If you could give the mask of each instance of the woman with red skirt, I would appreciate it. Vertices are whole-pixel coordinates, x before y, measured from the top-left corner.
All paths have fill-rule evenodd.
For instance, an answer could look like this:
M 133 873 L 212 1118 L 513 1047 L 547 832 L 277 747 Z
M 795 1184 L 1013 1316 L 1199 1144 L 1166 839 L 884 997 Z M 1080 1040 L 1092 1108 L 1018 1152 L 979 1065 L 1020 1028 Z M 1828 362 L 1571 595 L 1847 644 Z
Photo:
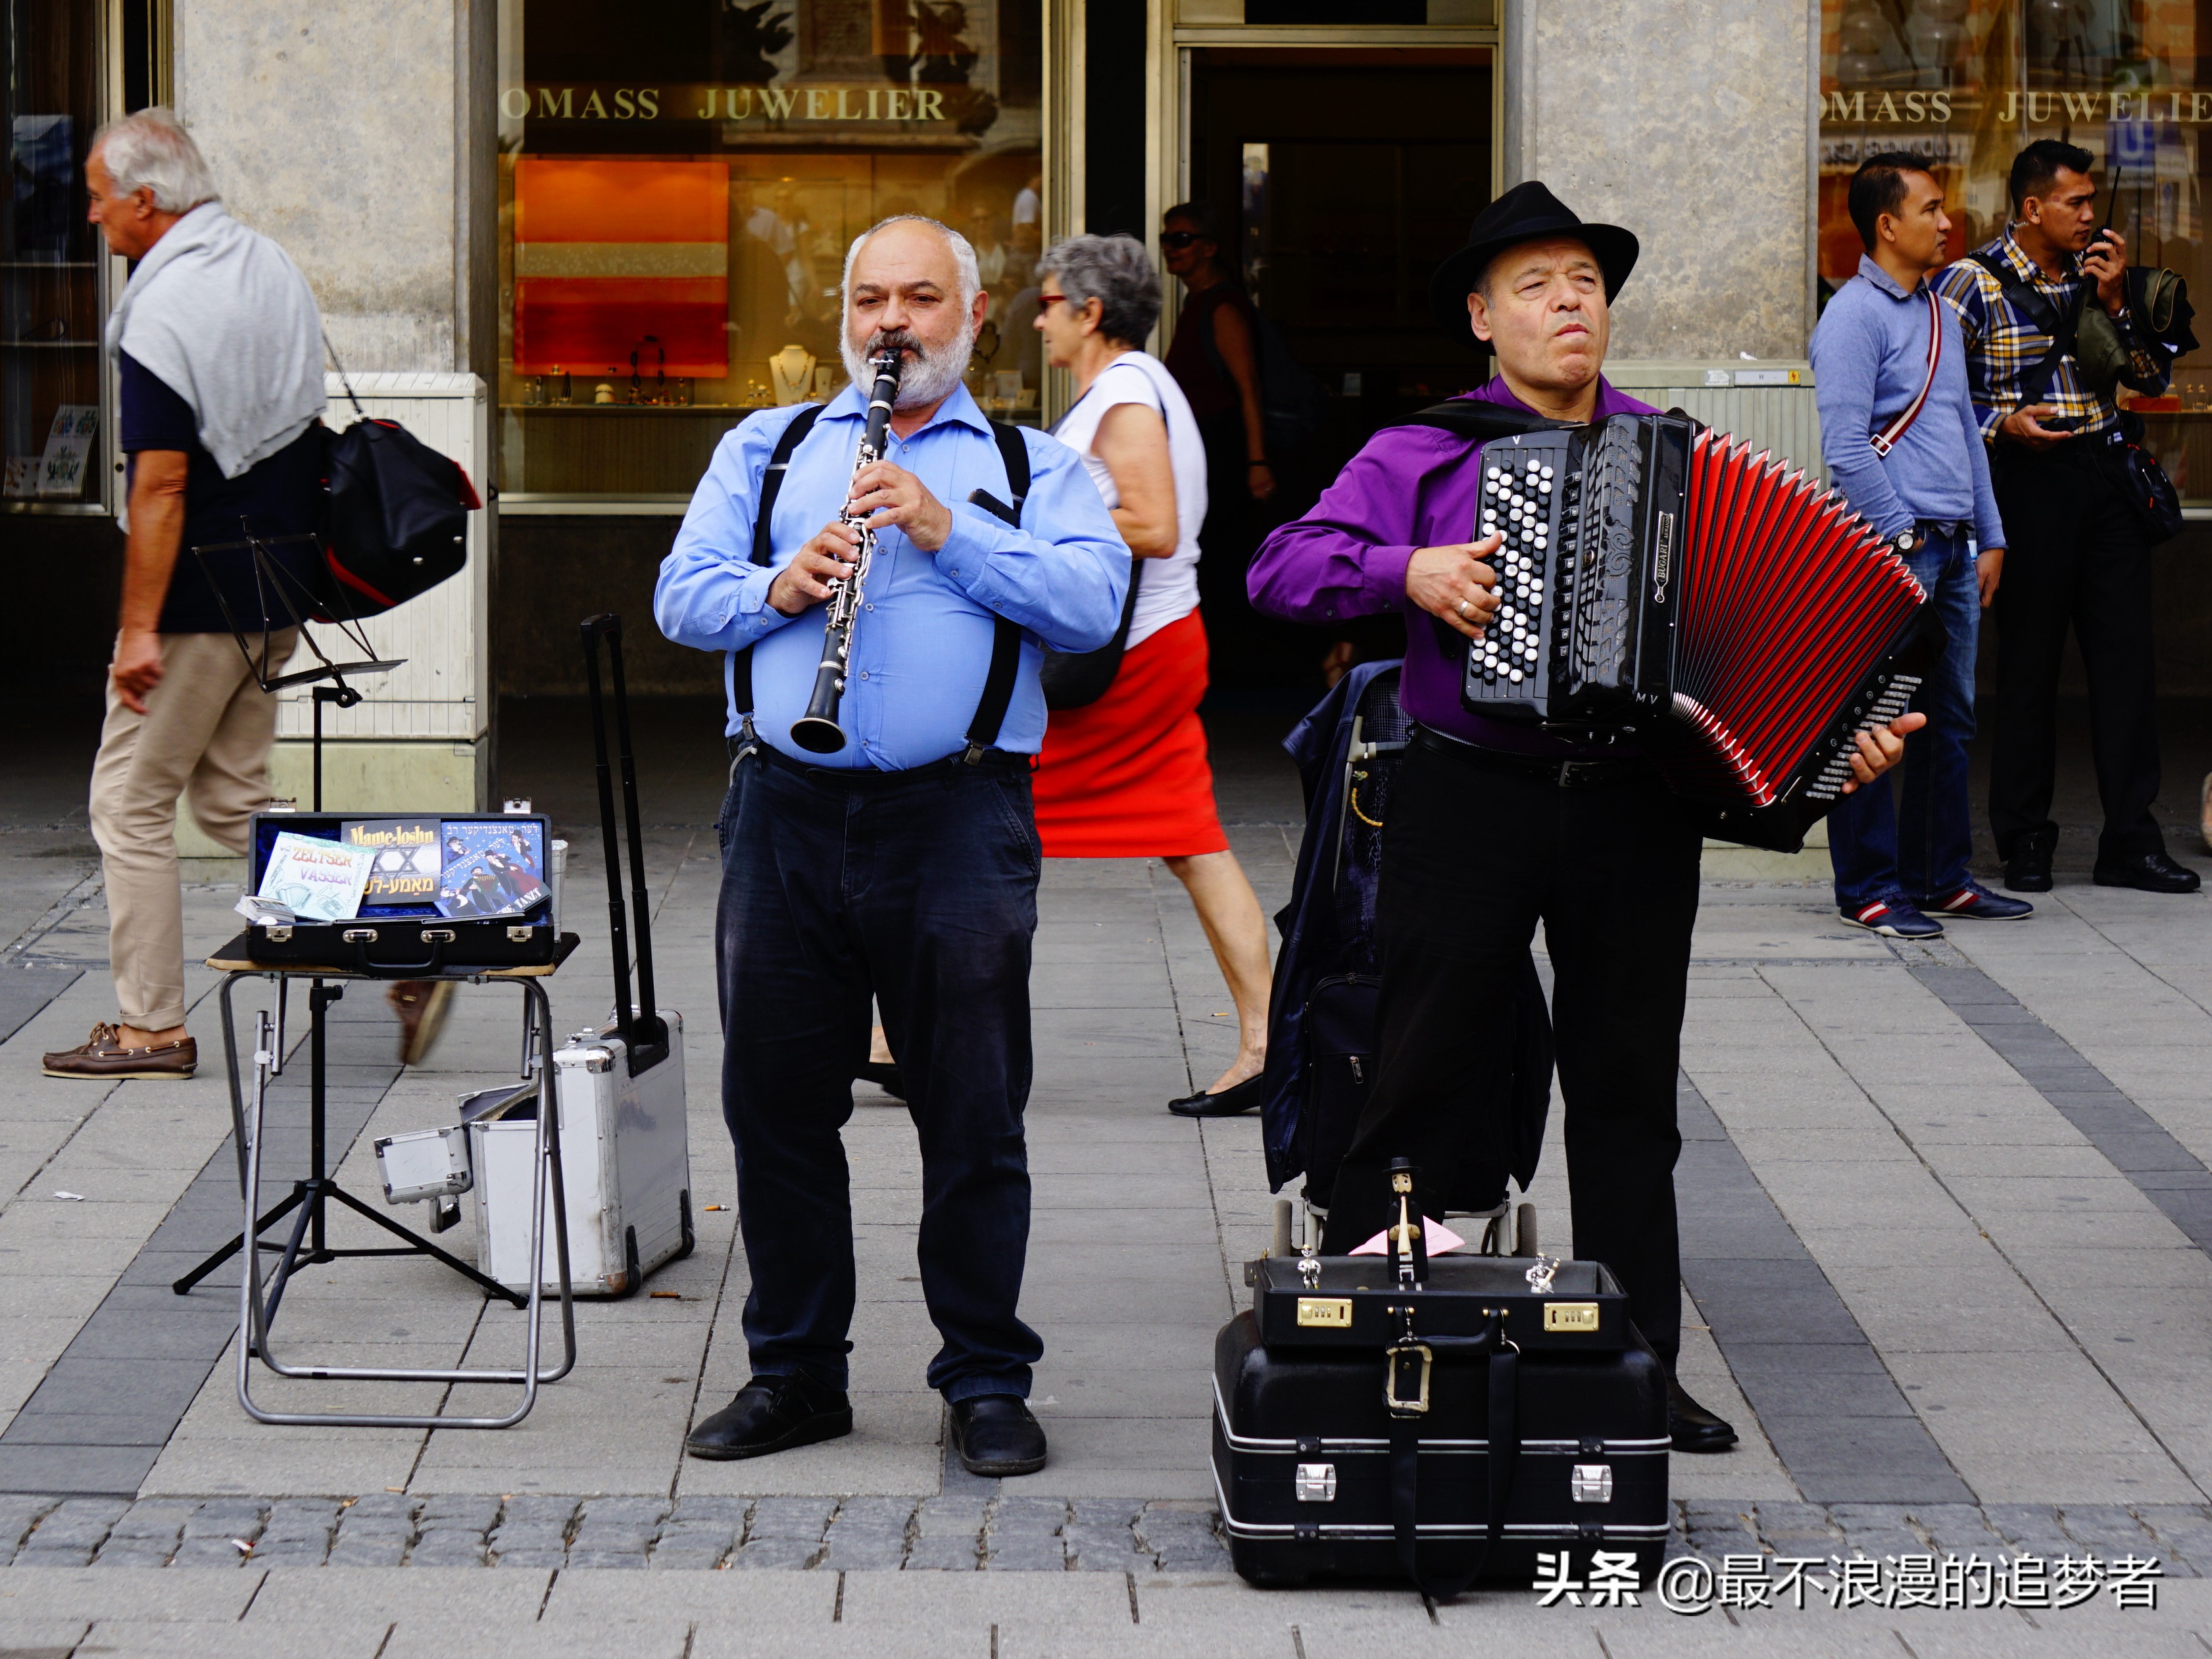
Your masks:
M 1095 702 L 1053 711 L 1034 783 L 1036 823 L 1045 854 L 1060 857 L 1159 857 L 1189 891 L 1237 1011 L 1240 1045 L 1233 1063 L 1202 1091 L 1169 1103 L 1169 1110 L 1185 1116 L 1231 1115 L 1259 1104 L 1270 982 L 1264 915 L 1218 821 L 1205 731 L 1196 712 L 1207 684 L 1207 641 L 1198 609 L 1198 533 L 1206 509 L 1206 453 L 1188 404 L 1164 365 L 1136 347 L 1152 331 L 1160 307 L 1160 283 L 1142 246 L 1129 236 L 1082 236 L 1055 244 L 1042 261 L 1036 323 L 1050 363 L 1071 371 L 1080 396 L 1054 431 L 1081 454 L 1136 562 L 1126 650 L 1109 688 Z

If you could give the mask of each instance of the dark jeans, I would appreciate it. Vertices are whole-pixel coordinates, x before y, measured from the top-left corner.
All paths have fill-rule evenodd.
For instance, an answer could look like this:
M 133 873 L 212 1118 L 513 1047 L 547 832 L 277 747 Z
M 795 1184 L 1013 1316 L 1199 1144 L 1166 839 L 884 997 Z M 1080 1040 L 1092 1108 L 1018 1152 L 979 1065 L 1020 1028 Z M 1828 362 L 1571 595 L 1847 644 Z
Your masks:
M 942 765 L 898 774 L 841 775 L 755 756 L 738 763 L 719 828 L 724 860 L 718 927 L 726 1117 L 736 1150 L 740 1228 L 752 1281 L 742 1321 L 756 1374 L 807 1373 L 843 1389 L 856 1285 L 848 1175 L 840 1131 L 854 1110 L 849 1085 L 868 1047 L 871 995 L 878 1002 L 919 1136 L 923 1172 L 918 1258 L 923 1294 L 943 1341 L 927 1377 L 950 1401 L 991 1393 L 1026 1396 L 1042 1341 L 1017 1317 L 1031 1207 L 1023 1118 L 1033 1071 L 1028 989 L 1040 860 L 1026 771 L 1012 765 Z
M 1485 1045 L 1507 1040 L 1512 1023 L 1499 998 L 1514 983 L 1540 919 L 1553 970 L 1553 1006 L 1576 1256 L 1604 1261 L 1624 1283 L 1637 1326 L 1671 1366 L 1680 1346 L 1680 1268 L 1673 1170 L 1681 1146 L 1675 1118 L 1680 1032 L 1699 881 L 1700 833 L 1655 772 L 1597 787 L 1574 787 L 1486 770 L 1429 746 L 1431 738 L 1407 750 L 1384 831 L 1377 913 L 1381 967 L 1379 1069 L 1333 1200 L 1327 1249 L 1342 1252 L 1372 1233 L 1350 1238 L 1371 1208 L 1346 1188 L 1376 1189 L 1392 1157 L 1410 1157 L 1419 1171 L 1459 1170 L 1487 1154 L 1503 1188 L 1511 1139 L 1510 1099 L 1485 1061 Z
M 1929 592 L 1949 637 L 1948 646 L 1911 704 L 1928 716 L 1928 726 L 1906 741 L 1899 804 L 1894 801 L 1888 774 L 1843 799 L 1827 817 L 1838 907 L 1852 910 L 1896 888 L 1914 898 L 1947 898 L 1966 882 L 1972 848 L 1967 748 L 1975 732 L 1974 682 L 1980 611 L 1975 559 L 1965 534 L 1936 533 L 1907 558 L 1914 574 Z
M 2151 556 L 2135 514 L 2114 480 L 2115 462 L 2110 448 L 2078 441 L 2036 456 L 2002 445 L 1997 498 L 2008 542 L 1995 611 L 1998 631 L 1997 701 L 1994 714 L 1990 817 L 1999 854 L 2008 857 L 2027 832 L 2051 823 L 2057 740 L 2056 702 L 2063 645 L 2071 625 L 2088 676 L 2092 750 L 2104 818 L 2098 856 L 2123 859 L 2163 849 L 2162 833 L 2150 810 L 2160 787 L 2160 760 L 2155 722 Z

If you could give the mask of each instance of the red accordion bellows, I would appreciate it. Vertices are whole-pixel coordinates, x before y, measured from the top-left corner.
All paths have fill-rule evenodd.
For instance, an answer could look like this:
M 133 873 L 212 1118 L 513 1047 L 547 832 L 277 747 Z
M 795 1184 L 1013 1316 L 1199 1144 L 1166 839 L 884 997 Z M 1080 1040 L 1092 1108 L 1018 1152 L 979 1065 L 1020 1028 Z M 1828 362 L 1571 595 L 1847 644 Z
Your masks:
M 1907 565 L 1832 493 L 1770 455 L 1724 435 L 1700 431 L 1692 447 L 1685 554 L 1675 635 L 1674 700 L 1680 742 L 1666 743 L 1662 767 L 1677 787 L 1691 793 L 1744 797 L 1760 807 L 1774 803 L 1834 716 L 1926 597 Z

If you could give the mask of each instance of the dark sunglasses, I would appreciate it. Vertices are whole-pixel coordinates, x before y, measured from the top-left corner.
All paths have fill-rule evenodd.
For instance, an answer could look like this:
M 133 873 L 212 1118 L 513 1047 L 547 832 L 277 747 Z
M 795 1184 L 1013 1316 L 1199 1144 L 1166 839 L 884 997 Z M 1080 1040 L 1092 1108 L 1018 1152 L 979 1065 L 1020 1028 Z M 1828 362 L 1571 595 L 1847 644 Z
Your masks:
M 1212 240 L 1199 233 L 1190 231 L 1163 232 L 1158 240 L 1164 247 L 1180 249 L 1189 246 L 1200 241 Z

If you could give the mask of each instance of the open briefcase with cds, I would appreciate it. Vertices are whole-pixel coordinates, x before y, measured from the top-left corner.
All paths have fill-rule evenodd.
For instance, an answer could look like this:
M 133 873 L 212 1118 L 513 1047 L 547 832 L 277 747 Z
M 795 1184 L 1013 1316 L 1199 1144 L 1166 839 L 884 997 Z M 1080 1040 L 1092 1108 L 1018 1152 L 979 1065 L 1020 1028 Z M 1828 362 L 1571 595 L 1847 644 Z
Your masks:
M 1390 1171 L 1395 1215 L 1382 1255 L 1266 1256 L 1246 1266 L 1254 1303 L 1217 1336 L 1212 1462 L 1233 1565 L 1255 1585 L 1291 1585 L 1318 1578 L 1407 1578 L 1429 1596 L 1449 1597 L 1480 1577 L 1531 1581 L 1544 1554 L 1554 1557 L 1542 1577 L 1650 1581 L 1669 1530 L 1668 1372 L 1628 1319 L 1626 1294 L 1602 1263 L 1427 1252 L 1412 1170 L 1401 1159 Z
M 385 814 L 270 811 L 252 819 L 248 892 L 238 908 L 246 915 L 248 959 L 258 964 L 331 966 L 376 977 L 434 976 L 463 969 L 542 966 L 555 961 L 559 946 L 550 823 L 544 815 L 448 813 Z

